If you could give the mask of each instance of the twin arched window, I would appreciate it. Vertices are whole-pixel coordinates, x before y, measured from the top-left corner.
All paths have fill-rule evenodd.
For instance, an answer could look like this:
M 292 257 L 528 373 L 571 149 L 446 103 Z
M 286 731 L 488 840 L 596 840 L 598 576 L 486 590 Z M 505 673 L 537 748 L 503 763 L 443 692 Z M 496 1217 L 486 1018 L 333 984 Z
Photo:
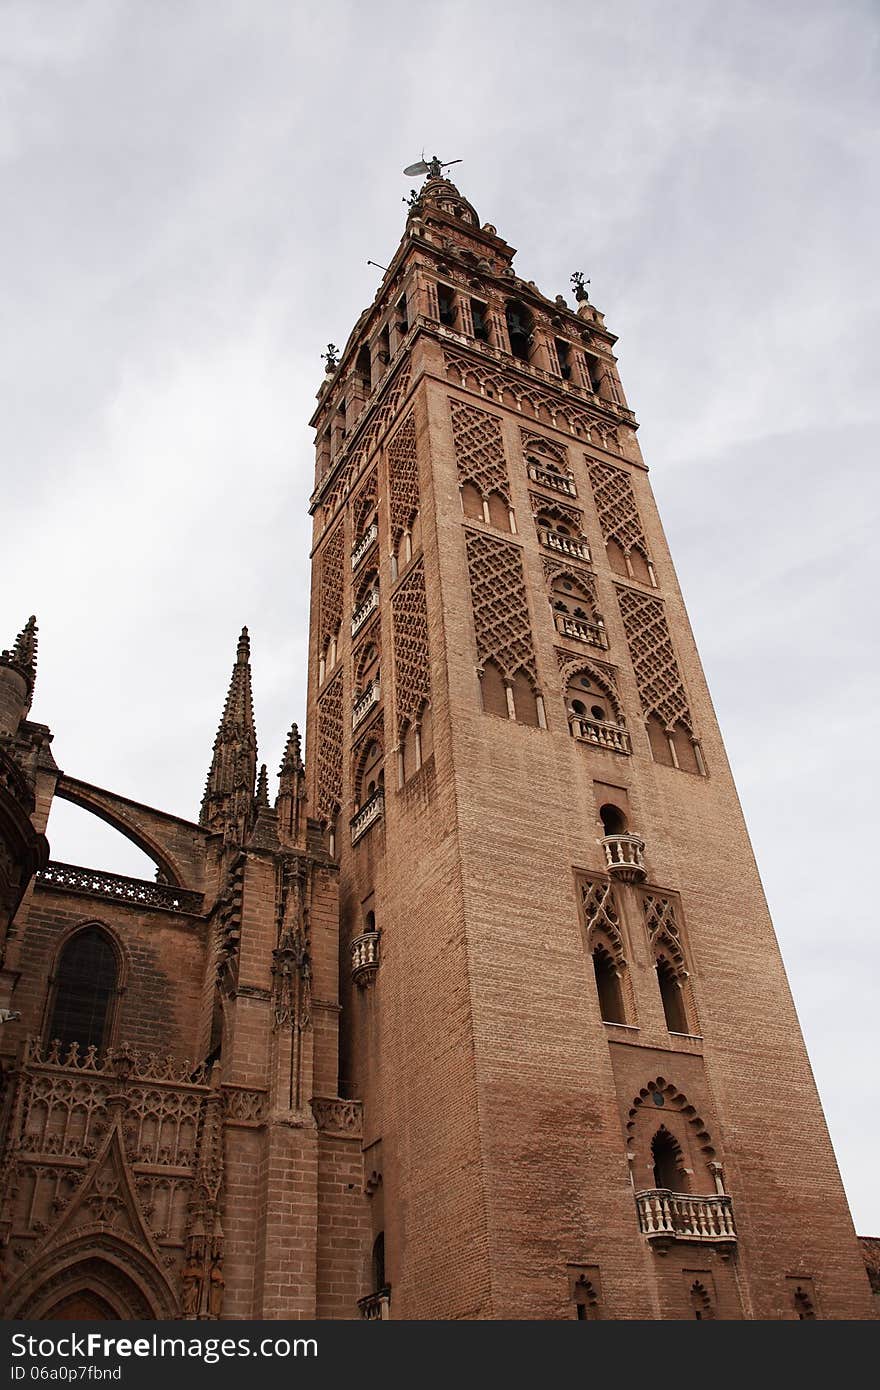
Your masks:
M 115 1001 L 118 993 L 119 960 L 116 949 L 106 932 L 96 925 L 89 925 L 69 938 L 61 950 L 54 975 L 46 1042 L 60 1040 L 63 1054 L 75 1041 L 82 1052 L 93 1045 L 99 1052 L 109 1045 Z

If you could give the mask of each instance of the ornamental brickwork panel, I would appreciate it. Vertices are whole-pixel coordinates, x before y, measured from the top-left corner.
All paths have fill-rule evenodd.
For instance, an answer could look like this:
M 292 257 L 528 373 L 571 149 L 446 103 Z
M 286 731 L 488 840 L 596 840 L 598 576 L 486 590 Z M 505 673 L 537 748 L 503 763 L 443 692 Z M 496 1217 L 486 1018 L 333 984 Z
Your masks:
M 419 561 L 409 571 L 392 594 L 392 622 L 393 632 L 396 712 L 398 729 L 418 718 L 423 707 L 430 699 L 430 671 L 427 630 L 427 614 L 423 563 Z
M 386 450 L 388 462 L 390 519 L 392 546 L 396 547 L 401 535 L 410 528 L 413 517 L 419 510 L 420 502 L 416 445 L 415 415 L 410 411 L 389 442 Z
M 639 550 L 647 563 L 650 557 L 629 474 L 623 470 L 594 459 L 588 459 L 588 470 L 604 542 L 616 541 L 626 556 L 634 549 Z
M 537 684 L 537 668 L 528 608 L 521 553 L 518 547 L 474 531 L 468 531 L 466 540 L 478 659 L 480 665 L 493 660 L 504 677 L 512 680 L 521 669 Z
M 348 492 L 355 481 L 362 466 L 372 453 L 385 431 L 392 422 L 409 387 L 409 368 L 403 370 L 386 385 L 381 388 L 385 393 L 381 404 L 370 417 L 357 443 L 345 461 L 322 500 L 326 515 L 330 515 L 342 497 Z
M 510 504 L 510 488 L 500 422 L 497 416 L 455 400 L 450 400 L 453 435 L 460 484 L 471 483 L 486 497 L 493 492 L 498 493 Z
M 459 382 L 463 389 L 474 390 L 497 401 L 501 405 L 509 403 L 520 412 L 529 414 L 536 421 L 567 432 L 589 443 L 597 443 L 614 452 L 622 452 L 617 429 L 600 416 L 576 404 L 561 390 L 544 389 L 528 377 L 510 369 L 503 369 L 490 362 L 482 362 L 470 355 L 450 351 L 444 353 L 448 378 Z
M 360 538 L 368 523 L 375 512 L 377 504 L 377 475 L 375 467 L 359 488 L 352 503 L 352 524 L 353 536 L 355 540 Z
M 320 636 L 322 649 L 341 628 L 344 581 L 344 528 L 340 523 L 327 539 L 321 551 L 319 563 L 320 567 L 319 600 L 320 624 Z
M 526 457 L 531 453 L 536 453 L 540 456 L 551 458 L 560 464 L 567 472 L 568 464 L 567 450 L 564 446 L 544 436 L 540 436 L 521 428 L 520 432 L 523 452 Z
M 334 819 L 338 813 L 342 800 L 343 734 L 342 672 L 339 672 L 320 697 L 317 708 L 317 753 L 318 813 L 329 821 Z
M 668 629 L 663 603 L 660 599 L 627 588 L 617 587 L 617 594 L 625 632 L 633 664 L 642 709 L 645 716 L 657 715 L 669 731 L 679 722 L 693 735 L 693 726 L 687 698 Z
M 616 961 L 620 964 L 624 963 L 624 951 L 619 915 L 611 882 L 606 879 L 580 883 L 581 907 L 589 946 L 598 932 L 605 935 L 613 947 Z

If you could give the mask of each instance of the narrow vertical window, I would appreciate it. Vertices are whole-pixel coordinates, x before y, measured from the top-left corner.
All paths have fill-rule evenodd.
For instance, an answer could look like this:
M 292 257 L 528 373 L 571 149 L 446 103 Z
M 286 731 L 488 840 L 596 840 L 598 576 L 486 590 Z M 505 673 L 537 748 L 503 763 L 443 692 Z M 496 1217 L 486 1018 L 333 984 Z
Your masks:
M 63 1050 L 76 1041 L 83 1051 L 91 1045 L 100 1050 L 108 1045 L 113 1001 L 116 995 L 118 970 L 116 953 L 106 934 L 98 926 L 91 926 L 75 934 L 65 945 L 61 953 L 54 980 L 54 996 L 51 1010 L 47 1041 L 61 1040 Z

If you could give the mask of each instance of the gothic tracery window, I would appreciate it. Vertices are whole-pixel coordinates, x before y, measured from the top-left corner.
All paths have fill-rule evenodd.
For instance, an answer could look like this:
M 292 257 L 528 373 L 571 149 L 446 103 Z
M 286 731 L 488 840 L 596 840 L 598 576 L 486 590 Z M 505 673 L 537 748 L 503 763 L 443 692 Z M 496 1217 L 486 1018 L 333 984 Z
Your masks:
M 100 1051 L 109 1044 L 113 1006 L 117 994 L 118 962 L 117 952 L 106 932 L 96 925 L 89 925 L 68 938 L 60 954 L 53 979 L 53 989 L 47 1036 L 47 1043 L 59 1038 L 64 1052 L 74 1042 L 78 1043 L 82 1052 L 92 1045 Z

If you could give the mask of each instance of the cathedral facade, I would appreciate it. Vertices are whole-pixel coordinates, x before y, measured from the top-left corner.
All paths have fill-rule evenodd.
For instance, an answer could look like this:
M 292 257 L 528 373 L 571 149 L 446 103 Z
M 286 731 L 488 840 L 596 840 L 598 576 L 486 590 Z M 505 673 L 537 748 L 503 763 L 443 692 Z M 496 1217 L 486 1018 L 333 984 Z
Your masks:
M 613 336 L 574 275 L 574 308 L 515 275 L 513 250 L 432 163 L 380 288 L 340 353 L 330 345 L 317 411 L 306 760 L 293 726 L 273 799 L 256 751 L 248 631 L 241 632 L 198 823 L 160 812 L 59 770 L 48 728 L 29 719 L 37 665 L 33 619 L 0 659 L 0 897 L 3 1102 L 0 1189 L 0 1316 L 7 1318 L 756 1319 L 872 1317 L 868 1283 L 722 742 L 615 363 Z M 156 862 L 154 883 L 52 861 L 44 830 L 56 795 L 104 818 Z

